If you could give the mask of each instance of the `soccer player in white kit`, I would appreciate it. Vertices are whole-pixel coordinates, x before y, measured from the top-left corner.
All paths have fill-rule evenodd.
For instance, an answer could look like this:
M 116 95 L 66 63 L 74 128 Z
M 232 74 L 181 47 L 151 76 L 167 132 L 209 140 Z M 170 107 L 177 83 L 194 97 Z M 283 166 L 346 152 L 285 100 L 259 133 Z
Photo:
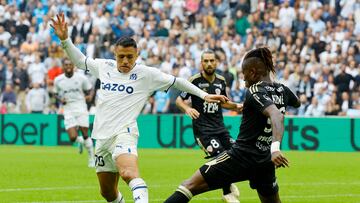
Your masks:
M 64 109 L 64 122 L 65 128 L 68 134 L 71 141 L 79 143 L 80 153 L 82 153 L 82 146 L 84 145 L 88 152 L 89 159 L 88 164 L 89 167 L 95 167 L 95 159 L 93 146 L 93 142 L 91 138 L 88 134 L 89 122 L 89 114 L 87 108 L 86 99 L 89 95 L 92 88 L 91 84 L 87 78 L 82 73 L 74 72 L 74 65 L 67 57 L 63 61 L 63 69 L 64 73 L 55 78 L 54 85 L 54 89 L 56 96 L 60 101 L 63 105 Z M 78 136 L 78 127 L 81 132 L 82 136 Z
M 52 19 L 52 27 L 61 41 L 63 48 L 71 60 L 77 67 L 89 72 L 101 80 L 101 85 L 98 91 L 98 99 L 92 136 L 96 141 L 95 151 L 96 161 L 96 170 L 100 186 L 101 195 L 109 202 L 120 203 L 126 202 L 118 189 L 118 184 L 119 176 L 128 184 L 133 194 L 134 203 L 148 203 L 148 192 L 146 184 L 139 174 L 137 152 L 137 145 L 139 133 L 136 120 L 141 110 L 148 98 L 154 91 L 159 90 L 167 91 L 172 86 L 182 91 L 188 92 L 201 98 L 209 102 L 227 102 L 228 100 L 224 95 L 211 95 L 201 90 L 186 80 L 166 74 L 155 68 L 137 64 L 135 62 L 138 56 L 137 44 L 132 38 L 126 37 L 121 38 L 115 45 L 114 54 L 117 60 L 103 59 L 94 59 L 85 57 L 74 45 L 68 37 L 68 32 L 67 25 L 63 12 Z

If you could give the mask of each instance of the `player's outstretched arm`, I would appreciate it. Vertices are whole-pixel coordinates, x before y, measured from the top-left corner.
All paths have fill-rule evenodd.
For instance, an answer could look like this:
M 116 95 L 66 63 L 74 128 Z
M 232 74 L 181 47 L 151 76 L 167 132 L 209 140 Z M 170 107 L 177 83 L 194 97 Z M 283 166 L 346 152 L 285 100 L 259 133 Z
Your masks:
M 242 113 L 243 108 L 243 104 L 233 102 L 229 101 L 225 103 L 222 103 L 222 107 L 226 109 L 235 111 L 240 113 L 241 111 Z
M 70 38 L 68 36 L 68 27 L 67 23 L 65 20 L 64 12 L 56 15 L 56 18 L 51 18 L 52 24 L 49 25 L 54 29 L 55 34 L 58 36 L 61 41 L 62 47 L 65 51 L 70 60 L 74 63 L 75 66 L 82 69 L 91 71 L 94 76 L 98 77 L 98 72 L 94 60 L 90 58 L 86 58 L 84 54 L 77 48 L 75 46 L 72 42 Z
M 188 115 L 193 119 L 197 119 L 199 117 L 200 113 L 195 109 L 191 107 L 179 96 L 178 96 L 176 100 L 176 104 L 179 109 Z
M 175 88 L 182 91 L 196 96 L 210 103 L 224 103 L 228 101 L 230 100 L 225 96 L 223 95 L 217 95 L 209 94 L 200 89 L 196 86 L 194 85 L 190 82 L 182 78 L 176 78 L 174 85 Z
M 287 167 L 289 166 L 289 162 L 281 152 L 280 149 L 280 144 L 283 136 L 284 128 L 284 116 L 279 110 L 276 106 L 275 104 L 270 105 L 264 109 L 263 114 L 270 118 L 272 127 L 272 131 L 273 137 L 271 147 L 271 158 L 276 167 Z

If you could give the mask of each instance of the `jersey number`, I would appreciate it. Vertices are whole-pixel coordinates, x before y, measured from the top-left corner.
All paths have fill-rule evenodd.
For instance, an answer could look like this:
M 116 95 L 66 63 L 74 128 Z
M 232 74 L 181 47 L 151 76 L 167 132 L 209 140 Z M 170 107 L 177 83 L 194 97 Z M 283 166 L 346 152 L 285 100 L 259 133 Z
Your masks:
M 218 111 L 218 104 L 216 103 L 209 103 L 205 101 L 203 104 L 204 108 L 203 107 L 204 113 L 214 113 Z
M 103 156 L 101 156 L 95 155 L 95 166 L 105 166 L 105 162 L 104 161 Z
M 220 146 L 218 142 L 214 139 L 213 138 L 210 142 L 210 144 L 211 144 L 213 148 L 218 148 Z
M 267 120 L 267 124 L 265 125 L 264 132 L 266 133 L 270 133 L 272 131 L 271 120 L 269 117 Z M 278 110 L 283 114 L 285 114 L 285 107 L 282 107 Z

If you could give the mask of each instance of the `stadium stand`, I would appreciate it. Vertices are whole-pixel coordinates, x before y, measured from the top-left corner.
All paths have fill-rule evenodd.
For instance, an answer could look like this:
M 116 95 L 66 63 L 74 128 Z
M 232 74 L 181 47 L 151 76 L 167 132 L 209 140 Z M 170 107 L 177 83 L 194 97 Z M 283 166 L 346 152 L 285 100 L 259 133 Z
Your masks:
M 241 59 L 245 53 L 255 47 L 268 46 L 273 54 L 277 74 L 274 78 L 290 87 L 303 101 L 300 110 L 290 110 L 289 114 L 311 116 L 338 115 L 360 116 L 360 1 L 356 0 L 184 0 L 151 0 L 147 1 L 133 0 L 67 0 L 32 0 L 26 1 L 0 0 L 0 113 L 29 113 L 26 103 L 26 97 L 35 83 L 46 89 L 50 98 L 48 107 L 44 108 L 43 113 L 61 113 L 61 107 L 52 94 L 54 78 L 61 73 L 61 60 L 64 54 L 59 45 L 59 41 L 50 28 L 50 19 L 61 10 L 66 14 L 71 38 L 84 54 L 90 57 L 112 58 L 111 49 L 116 40 L 123 36 L 133 36 L 141 48 L 138 63 L 144 63 L 180 77 L 187 78 L 200 71 L 199 63 L 201 52 L 206 49 L 213 49 L 217 53 L 220 63 L 218 72 L 226 77 L 230 87 L 229 96 L 237 102 L 243 101 L 245 88 L 241 69 Z M 157 110 L 150 110 L 159 97 L 151 98 L 143 111 L 150 113 Z M 98 87 L 98 81 L 92 75 L 87 75 L 94 87 Z M 95 99 L 89 105 L 92 111 L 96 108 Z M 178 112 L 170 107 L 168 113 Z M 171 94 L 170 103 L 177 97 Z

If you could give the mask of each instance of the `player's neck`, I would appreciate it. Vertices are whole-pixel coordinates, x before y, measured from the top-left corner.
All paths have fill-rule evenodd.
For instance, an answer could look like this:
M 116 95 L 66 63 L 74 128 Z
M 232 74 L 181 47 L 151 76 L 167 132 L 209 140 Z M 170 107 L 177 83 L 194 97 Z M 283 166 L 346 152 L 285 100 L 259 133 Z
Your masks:
M 65 75 L 67 78 L 71 78 L 73 75 L 73 73 L 65 73 Z
M 265 81 L 263 82 L 272 83 L 273 82 L 269 75 L 265 76 L 264 76 L 260 78 L 260 81 Z
M 207 81 L 212 82 L 215 80 L 215 73 L 211 75 L 209 75 L 204 72 L 202 72 L 203 77 L 207 80 Z

